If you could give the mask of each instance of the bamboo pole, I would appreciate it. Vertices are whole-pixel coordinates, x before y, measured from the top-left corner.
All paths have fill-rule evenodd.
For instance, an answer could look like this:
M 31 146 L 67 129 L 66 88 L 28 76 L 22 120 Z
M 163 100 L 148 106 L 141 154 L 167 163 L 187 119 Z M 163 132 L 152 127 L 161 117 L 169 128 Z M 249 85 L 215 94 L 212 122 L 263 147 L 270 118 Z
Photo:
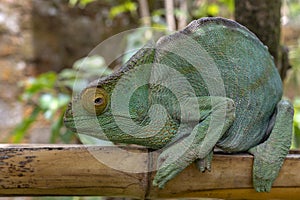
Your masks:
M 0 196 L 29 196 L 52 195 L 82 195 L 117 196 L 139 198 L 177 198 L 198 197 L 236 199 L 269 199 L 273 198 L 282 199 L 299 199 L 300 193 L 300 152 L 293 152 L 287 157 L 279 176 L 276 180 L 270 193 L 256 193 L 252 187 L 252 170 L 253 156 L 246 154 L 228 155 L 220 153 L 216 153 L 213 159 L 211 172 L 205 173 L 199 172 L 193 164 L 168 183 L 164 189 L 160 189 L 153 187 L 151 183 L 156 172 L 147 172 L 147 170 L 155 165 L 155 161 L 157 157 L 157 153 L 148 154 L 148 150 L 144 148 L 127 146 L 120 151 L 120 147 L 106 147 L 94 146 L 86 147 L 82 145 L 8 145 L 2 144 L 0 147 Z M 124 169 L 132 169 L 132 172 L 124 171 L 117 169 L 102 163 L 95 155 L 99 155 Z M 141 173 L 132 173 L 137 170 Z

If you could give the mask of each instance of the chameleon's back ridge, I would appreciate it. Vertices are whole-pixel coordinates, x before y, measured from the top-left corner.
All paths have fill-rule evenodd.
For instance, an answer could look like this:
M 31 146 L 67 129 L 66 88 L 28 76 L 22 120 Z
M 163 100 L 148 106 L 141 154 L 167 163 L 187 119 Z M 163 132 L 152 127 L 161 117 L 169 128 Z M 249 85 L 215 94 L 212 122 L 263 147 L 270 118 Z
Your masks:
M 133 56 L 117 71 L 113 74 L 93 82 L 84 89 L 79 96 L 75 97 L 65 114 L 65 125 L 76 132 L 118 143 L 136 144 L 145 146 L 162 151 L 158 159 L 157 172 L 153 184 L 161 188 L 170 180 L 195 160 L 200 171 L 210 170 L 214 147 L 217 146 L 227 152 L 243 152 L 247 151 L 254 155 L 253 183 L 256 191 L 269 191 L 278 173 L 290 146 L 292 129 L 293 107 L 288 101 L 282 100 L 282 83 L 274 63 L 273 59 L 268 50 L 253 33 L 243 26 L 231 20 L 220 18 L 203 18 L 192 22 L 184 29 L 170 35 L 162 37 L 155 43 L 146 45 Z

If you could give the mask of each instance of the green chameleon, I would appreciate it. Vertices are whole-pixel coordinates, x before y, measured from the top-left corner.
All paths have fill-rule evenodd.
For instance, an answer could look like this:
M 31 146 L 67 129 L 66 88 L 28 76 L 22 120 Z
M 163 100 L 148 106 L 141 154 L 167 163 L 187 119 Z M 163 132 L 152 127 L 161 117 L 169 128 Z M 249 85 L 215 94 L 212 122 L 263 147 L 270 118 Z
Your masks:
M 278 174 L 290 147 L 292 135 L 293 107 L 289 101 L 282 99 L 282 83 L 279 75 L 275 67 L 273 59 L 268 50 L 253 33 L 241 25 L 231 20 L 220 18 L 203 18 L 192 22 L 183 30 L 161 38 L 155 43 L 150 43 L 141 49 L 119 70 L 107 77 L 101 78 L 87 86 L 79 96 L 74 97 L 65 114 L 65 126 L 76 132 L 118 143 L 135 144 L 161 150 L 157 163 L 157 172 L 153 181 L 153 185 L 163 188 L 165 184 L 194 161 L 200 171 L 210 170 L 214 147 L 218 147 L 226 152 L 248 152 L 254 156 L 253 177 L 254 188 L 259 192 L 270 191 L 273 182 Z

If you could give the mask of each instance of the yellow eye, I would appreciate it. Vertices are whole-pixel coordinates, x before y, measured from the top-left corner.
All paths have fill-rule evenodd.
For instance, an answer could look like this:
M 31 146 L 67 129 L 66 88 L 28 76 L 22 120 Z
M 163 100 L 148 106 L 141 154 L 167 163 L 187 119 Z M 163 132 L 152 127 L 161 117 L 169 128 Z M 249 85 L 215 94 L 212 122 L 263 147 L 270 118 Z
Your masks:
M 84 108 L 90 113 L 94 113 L 97 115 L 103 113 L 106 108 L 108 104 L 108 95 L 106 91 L 104 89 L 95 87 L 96 88 L 88 88 L 84 90 L 81 96 L 81 103 Z

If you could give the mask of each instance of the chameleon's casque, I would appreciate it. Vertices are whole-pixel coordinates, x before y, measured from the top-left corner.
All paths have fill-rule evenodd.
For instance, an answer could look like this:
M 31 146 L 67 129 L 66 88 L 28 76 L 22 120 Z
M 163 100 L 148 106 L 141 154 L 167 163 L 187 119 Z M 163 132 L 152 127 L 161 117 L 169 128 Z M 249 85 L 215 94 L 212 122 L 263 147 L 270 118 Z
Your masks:
M 282 83 L 271 56 L 266 48 L 253 33 L 241 25 L 233 21 L 221 18 L 203 18 L 192 22 L 183 30 L 161 38 L 154 45 L 150 44 L 139 50 L 120 70 L 109 76 L 93 82 L 78 96 L 74 98 L 65 115 L 65 125 L 73 131 L 120 143 L 136 144 L 163 150 L 158 159 L 158 170 L 153 183 L 161 188 L 170 180 L 191 163 L 195 161 L 201 171 L 210 170 L 210 166 L 214 147 L 216 146 L 227 152 L 243 152 L 247 151 L 254 155 L 253 178 L 254 187 L 258 191 L 270 191 L 273 182 L 277 176 L 290 147 L 292 130 L 293 107 L 288 101 L 282 100 Z

